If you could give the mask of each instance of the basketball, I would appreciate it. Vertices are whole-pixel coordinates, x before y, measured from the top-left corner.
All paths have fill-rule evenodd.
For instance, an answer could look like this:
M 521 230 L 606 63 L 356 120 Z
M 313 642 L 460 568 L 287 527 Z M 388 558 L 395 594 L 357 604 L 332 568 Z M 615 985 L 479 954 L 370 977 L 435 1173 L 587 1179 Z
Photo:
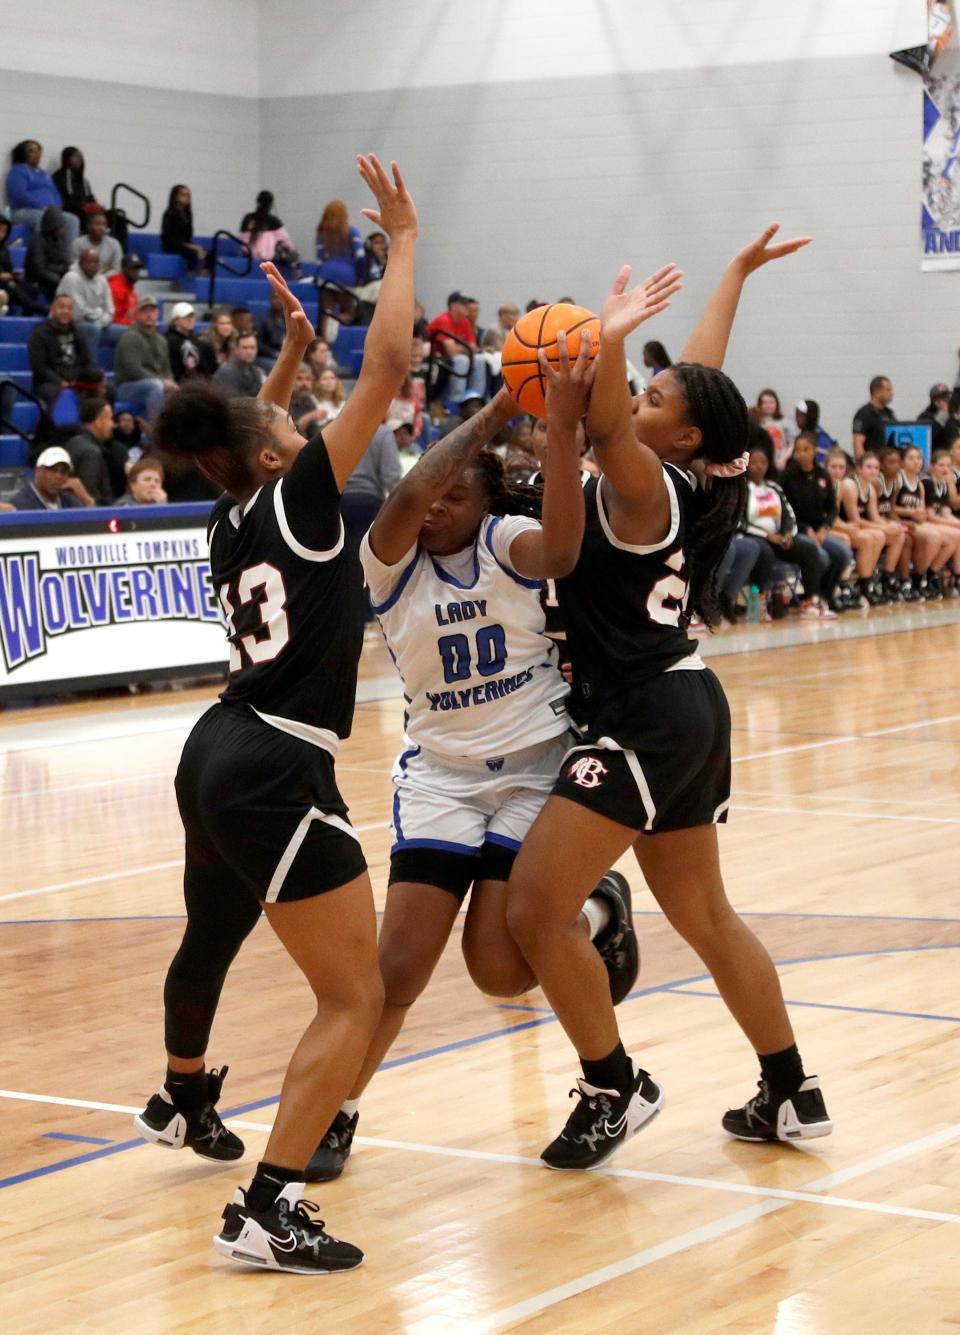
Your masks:
M 582 330 L 589 329 L 593 340 L 592 356 L 596 355 L 599 345 L 600 319 L 589 310 L 570 303 L 555 303 L 536 308 L 522 316 L 506 337 L 502 357 L 503 378 L 513 398 L 524 411 L 543 419 L 546 415 L 545 396 L 546 384 L 538 358 L 540 349 L 544 349 L 550 362 L 556 365 L 559 359 L 557 336 L 562 331 L 566 332 L 569 354 L 572 361 L 579 355 Z

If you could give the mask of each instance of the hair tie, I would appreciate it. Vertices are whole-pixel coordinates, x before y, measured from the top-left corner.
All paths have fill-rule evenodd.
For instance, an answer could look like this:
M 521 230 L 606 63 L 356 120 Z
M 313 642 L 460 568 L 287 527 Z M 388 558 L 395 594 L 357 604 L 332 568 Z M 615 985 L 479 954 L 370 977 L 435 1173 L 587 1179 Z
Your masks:
M 740 456 L 728 462 L 707 462 L 705 471 L 707 475 L 722 478 L 730 478 L 738 476 L 746 471 L 749 461 L 749 452 L 745 452 Z

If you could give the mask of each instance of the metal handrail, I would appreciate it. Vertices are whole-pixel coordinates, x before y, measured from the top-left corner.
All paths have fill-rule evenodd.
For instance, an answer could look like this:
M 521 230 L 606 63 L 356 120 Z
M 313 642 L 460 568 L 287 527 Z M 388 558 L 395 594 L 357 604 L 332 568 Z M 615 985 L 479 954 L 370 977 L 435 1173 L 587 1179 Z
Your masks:
M 110 210 L 123 216 L 130 227 L 137 229 L 145 229 L 149 223 L 151 215 L 151 206 L 149 198 L 140 191 L 125 182 L 116 183 L 111 191 L 110 204 Z M 117 208 L 118 193 L 124 189 L 141 201 L 145 207 L 145 212 L 142 221 L 136 222 L 129 220 L 126 210 Z
M 442 369 L 459 378 L 468 378 L 472 372 L 477 349 L 458 336 L 448 331 L 440 331 L 438 338 L 450 339 L 461 346 L 468 359 L 468 366 L 465 376 L 462 371 L 458 371 L 454 368 L 452 358 L 435 352 L 432 340 L 430 356 L 427 360 L 430 389 L 434 389 L 439 378 L 436 372 Z
M 228 273 L 236 277 L 244 277 L 249 274 L 253 265 L 253 259 L 252 252 L 249 246 L 241 237 L 226 229 L 220 229 L 214 233 L 212 238 L 208 306 L 212 310 L 215 304 L 215 294 L 216 276 L 218 267 L 223 269 Z M 224 237 L 229 238 L 242 248 L 242 253 L 239 258 L 246 260 L 246 267 L 241 270 L 235 269 L 223 258 L 219 254 L 219 240 Z
M 31 391 L 26 389 L 8 378 L 0 378 L 0 405 L 5 401 L 4 390 L 8 387 L 17 395 L 34 403 L 40 411 L 41 418 L 48 409 L 41 399 Z M 8 429 L 8 433 L 17 435 L 26 442 L 31 447 L 35 438 L 22 429 L 16 426 L 11 420 L 0 416 L 0 428 Z

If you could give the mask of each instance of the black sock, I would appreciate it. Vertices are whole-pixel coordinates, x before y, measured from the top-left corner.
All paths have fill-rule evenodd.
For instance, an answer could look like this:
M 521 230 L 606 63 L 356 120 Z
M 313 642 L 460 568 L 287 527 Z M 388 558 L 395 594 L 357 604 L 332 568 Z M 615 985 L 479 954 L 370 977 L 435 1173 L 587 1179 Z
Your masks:
M 206 1070 L 202 1067 L 196 1072 L 185 1073 L 173 1071 L 168 1067 L 164 1085 L 176 1106 L 183 1111 L 192 1111 L 200 1108 L 208 1099 L 208 1088 Z
M 634 1078 L 633 1067 L 621 1041 L 605 1058 L 598 1060 L 588 1060 L 581 1058 L 581 1064 L 586 1082 L 596 1087 L 604 1089 L 614 1089 L 622 1093 L 628 1089 Z
M 782 1096 L 789 1096 L 797 1092 L 800 1086 L 806 1078 L 801 1058 L 796 1043 L 777 1053 L 765 1055 L 758 1054 L 762 1075 L 775 1093 Z
M 245 1193 L 246 1204 L 254 1211 L 266 1211 L 273 1205 L 282 1189 L 291 1182 L 305 1182 L 305 1174 L 303 1170 L 293 1170 L 261 1160 L 258 1165 L 250 1186 Z

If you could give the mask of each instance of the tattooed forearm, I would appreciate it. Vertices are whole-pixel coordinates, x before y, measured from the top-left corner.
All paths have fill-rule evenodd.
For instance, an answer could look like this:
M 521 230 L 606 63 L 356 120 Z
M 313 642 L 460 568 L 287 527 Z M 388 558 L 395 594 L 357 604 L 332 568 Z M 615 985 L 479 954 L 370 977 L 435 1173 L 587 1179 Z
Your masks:
M 494 436 L 516 411 L 511 401 L 499 395 L 494 400 L 428 450 L 405 480 L 421 491 L 434 492 L 441 496 L 466 466 Z

